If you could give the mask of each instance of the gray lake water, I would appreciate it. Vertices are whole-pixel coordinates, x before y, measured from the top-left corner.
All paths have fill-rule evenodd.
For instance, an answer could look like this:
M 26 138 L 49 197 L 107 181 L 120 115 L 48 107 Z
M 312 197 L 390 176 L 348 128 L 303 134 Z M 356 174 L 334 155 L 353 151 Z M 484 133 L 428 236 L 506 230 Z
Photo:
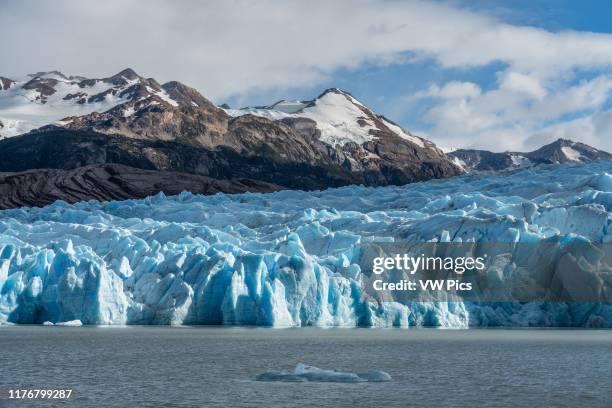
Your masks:
M 298 329 L 127 327 L 122 328 L 13 326 L 0 328 L 0 406 L 11 407 L 300 407 L 600 407 L 612 408 L 612 331 L 552 330 L 478 330 L 320 329 Z M 271 370 L 292 369 L 299 362 L 327 369 L 350 371 L 384 370 L 393 377 L 390 383 L 290 383 L 253 381 L 258 374 Z M 8 400 L 8 390 L 16 388 L 71 388 L 75 390 L 72 398 L 64 402 Z

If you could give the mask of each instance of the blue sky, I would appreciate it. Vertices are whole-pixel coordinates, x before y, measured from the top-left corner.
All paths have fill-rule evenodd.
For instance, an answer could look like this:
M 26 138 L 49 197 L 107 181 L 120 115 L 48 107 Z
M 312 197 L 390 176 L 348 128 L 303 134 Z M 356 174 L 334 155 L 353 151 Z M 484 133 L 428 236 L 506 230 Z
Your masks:
M 74 0 L 57 0 L 52 3 L 39 0 L 4 0 L 0 10 L 0 37 L 9 39 L 7 56 L 0 61 L 0 73 L 7 76 L 52 69 L 93 77 L 103 77 L 128 67 L 161 81 L 178 80 L 195 87 L 215 102 L 239 106 L 268 104 L 280 99 L 309 99 L 328 87 L 344 88 L 367 105 L 410 130 L 444 146 L 485 148 L 493 150 L 528 150 L 563 136 L 612 151 L 612 23 L 612 3 L 604 1 L 511 1 L 491 0 L 430 2 L 386 0 L 289 1 L 259 0 L 208 1 L 112 0 L 99 4 Z M 65 30 L 58 21 L 70 22 L 71 30 Z
M 460 142 L 453 143 L 453 136 L 441 138 L 430 133 L 435 126 L 427 117 L 427 112 L 436 105 L 436 101 L 427 98 L 411 101 L 409 97 L 430 85 L 440 85 L 454 81 L 475 83 L 484 91 L 494 91 L 498 85 L 498 74 L 509 68 L 505 62 L 494 62 L 478 67 L 443 68 L 430 58 L 421 61 L 403 62 L 384 64 L 371 63 L 351 69 L 338 69 L 317 85 L 285 89 L 261 90 L 243 95 L 236 95 L 224 100 L 234 106 L 261 105 L 284 98 L 295 99 L 315 97 L 323 88 L 336 87 L 347 90 L 376 111 L 385 115 L 413 132 L 428 135 L 447 147 L 485 147 L 493 150 L 518 149 L 531 149 L 558 137 L 566 137 L 579 140 L 581 136 L 562 132 L 544 136 L 531 141 L 515 145 L 511 143 L 505 146 L 493 141 L 487 143 L 477 140 L 464 139 Z M 610 18 L 612 14 L 612 2 L 591 0 L 579 2 L 575 1 L 547 0 L 534 1 L 520 0 L 513 1 L 485 0 L 481 1 L 444 2 L 449 6 L 491 16 L 502 22 L 519 26 L 533 27 L 555 33 L 571 30 L 585 32 L 612 33 Z M 546 128 L 582 118 L 587 118 L 597 112 L 604 112 L 612 107 L 610 98 L 599 107 L 574 110 L 539 122 L 535 128 Z M 575 85 L 599 75 L 612 74 L 610 67 L 583 70 L 577 73 L 567 82 Z M 594 137 L 584 141 L 610 150 L 610 145 Z

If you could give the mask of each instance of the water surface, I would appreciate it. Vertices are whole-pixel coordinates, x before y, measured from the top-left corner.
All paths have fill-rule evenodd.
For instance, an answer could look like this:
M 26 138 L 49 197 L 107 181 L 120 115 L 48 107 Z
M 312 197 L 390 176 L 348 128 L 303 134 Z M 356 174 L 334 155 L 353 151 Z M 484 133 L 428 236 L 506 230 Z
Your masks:
M 301 407 L 309 406 L 340 407 L 609 407 L 612 400 L 612 331 L 556 330 L 486 330 L 310 329 L 216 328 L 184 327 L 59 327 L 13 326 L 0 328 L 0 406 L 13 407 L 65 406 L 72 407 Z M 322 368 L 358 372 L 374 369 L 387 371 L 394 380 L 386 383 L 282 383 L 253 381 L 258 374 L 271 370 L 292 369 L 299 361 Z M 15 402 L 6 399 L 7 388 L 74 388 L 75 397 L 65 402 Z

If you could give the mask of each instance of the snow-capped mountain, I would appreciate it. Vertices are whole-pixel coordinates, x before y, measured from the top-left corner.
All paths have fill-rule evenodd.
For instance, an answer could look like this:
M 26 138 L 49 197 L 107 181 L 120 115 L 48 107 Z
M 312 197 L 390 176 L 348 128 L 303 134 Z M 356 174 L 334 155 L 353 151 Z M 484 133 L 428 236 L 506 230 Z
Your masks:
M 58 71 L 40 72 L 18 79 L 0 78 L 0 138 L 15 136 L 49 124 L 62 124 L 61 119 L 89 114 L 93 112 L 104 112 L 119 105 L 124 106 L 120 114 L 128 116 L 135 110 L 154 105 L 164 105 L 176 107 L 186 105 L 198 106 L 202 103 L 201 96 L 196 91 L 177 82 L 170 82 L 160 85 L 155 79 L 141 77 L 131 69 L 127 69 L 107 78 L 91 79 L 79 76 L 67 76 Z
M 269 106 L 251 107 L 240 109 L 214 109 L 212 103 L 199 95 L 197 106 L 206 108 L 208 118 L 198 118 L 198 110 L 188 109 L 177 110 L 175 105 L 157 106 L 157 102 L 151 103 L 148 98 L 140 98 L 134 101 L 123 102 L 104 112 L 66 118 L 56 123 L 72 129 L 88 129 L 107 134 L 120 134 L 131 137 L 152 139 L 177 140 L 187 143 L 204 143 L 211 148 L 210 136 L 203 137 L 199 134 L 192 134 L 193 123 L 205 121 L 214 133 L 221 134 L 223 123 L 233 118 L 251 115 L 292 126 L 297 126 L 302 133 L 307 129 L 322 143 L 332 148 L 343 147 L 350 143 L 361 146 L 369 142 L 376 143 L 385 134 L 399 137 L 418 148 L 440 152 L 433 143 L 413 135 L 388 119 L 372 111 L 347 92 L 334 88 L 326 90 L 315 99 L 307 101 L 287 101 L 283 100 Z M 212 143 L 236 145 L 236 141 L 225 138 L 221 140 L 217 138 Z M 167 112 L 164 117 L 159 115 L 161 110 Z M 190 107 L 192 104 L 181 104 L 180 107 Z M 222 112 L 227 114 L 229 118 L 225 119 Z M 154 129 L 150 123 L 157 122 Z M 308 126 L 312 122 L 315 126 Z
M 536 150 L 526 154 L 526 156 L 531 162 L 540 163 L 539 162 L 556 164 L 570 162 L 587 162 L 605 159 L 612 159 L 612 154 L 592 147 L 583 143 L 565 139 L 557 139 L 557 140 Z
M 335 168 L 340 169 L 325 172 L 334 177 L 341 173 L 349 173 L 339 177 L 350 182 L 372 185 L 402 184 L 418 180 L 451 176 L 462 173 L 433 143 L 413 135 L 382 115 L 378 115 L 347 92 L 331 87 L 311 101 L 280 101 L 272 105 L 235 110 L 219 108 L 192 89 L 188 103 L 172 104 L 150 103 L 148 97 L 119 104 L 105 112 L 65 118 L 58 123 L 69 129 L 116 135 L 137 139 L 170 141 L 218 152 L 220 148 L 236 150 L 244 157 L 254 157 L 277 161 Z
M 314 121 L 320 133 L 320 141 L 333 146 L 338 145 L 342 146 L 351 142 L 359 144 L 376 140 L 378 132 L 390 132 L 422 148 L 436 148 L 433 143 L 412 134 L 383 116 L 375 113 L 347 92 L 336 88 L 329 88 L 312 101 L 288 101 L 282 100 L 270 106 L 256 107 L 250 107 L 239 109 L 225 109 L 230 116 L 236 117 L 249 114 L 263 117 L 273 120 L 280 120 L 288 118 L 306 118 Z
M 467 171 L 484 171 L 491 170 L 495 171 L 525 167 L 541 164 L 557 164 L 571 162 L 579 162 L 584 163 L 599 160 L 608 160 L 612 159 L 612 154 L 597 149 L 582 143 L 564 139 L 559 139 L 534 151 L 525 153 L 519 152 L 504 152 L 496 153 L 484 150 L 462 149 L 453 150 L 447 154 L 456 165 Z
M 0 172 L 21 172 L 34 169 L 52 169 L 73 170 L 85 166 L 96 166 L 113 163 L 145 170 L 176 171 L 211 177 L 218 180 L 251 180 L 254 192 L 262 190 L 259 182 L 273 184 L 272 189 L 321 189 L 352 184 L 379 186 L 455 176 L 463 172 L 431 142 L 413 135 L 388 119 L 374 112 L 345 91 L 330 88 L 311 101 L 281 101 L 269 106 L 231 110 L 218 107 L 191 88 L 174 81 L 161 85 L 153 79 L 141 77 L 131 70 L 103 79 L 69 77 L 57 72 L 36 73 L 27 81 L 3 82 L 9 89 L 0 92 L 0 100 L 8 109 L 0 108 L 0 117 L 16 121 L 20 112 L 29 112 L 27 118 L 4 135 L 14 134 L 39 124 L 48 124 L 26 134 L 0 141 Z M 125 186 L 118 186 L 117 191 L 107 188 L 108 198 L 123 192 Z M 92 198 L 84 190 L 69 201 Z M 57 197 L 65 196 L 64 185 L 57 184 Z M 77 173 L 90 175 L 100 173 L 89 171 Z M 37 181 L 47 177 L 46 173 L 38 176 Z M 29 191 L 27 197 L 35 197 L 35 192 Z
M 155 79 L 142 77 L 131 69 L 126 69 L 107 78 L 92 79 L 79 76 L 68 76 L 58 71 L 40 72 L 16 79 L 0 77 L 0 139 L 18 135 L 49 124 L 74 128 L 88 127 L 104 133 L 131 133 L 129 123 L 137 120 L 141 113 L 154 109 L 168 109 L 182 107 L 198 107 L 212 104 L 195 90 L 178 82 L 158 83 Z M 361 144 L 375 140 L 379 132 L 390 132 L 422 148 L 435 149 L 434 144 L 411 134 L 390 120 L 373 112 L 347 92 L 332 87 L 313 100 L 301 101 L 289 101 L 283 100 L 268 106 L 238 109 L 224 109 L 229 116 L 236 117 L 249 114 L 266 118 L 275 121 L 294 118 L 305 118 L 315 121 L 321 141 L 332 146 L 343 146 L 350 142 Z M 109 120 L 113 122 L 113 126 L 109 126 Z

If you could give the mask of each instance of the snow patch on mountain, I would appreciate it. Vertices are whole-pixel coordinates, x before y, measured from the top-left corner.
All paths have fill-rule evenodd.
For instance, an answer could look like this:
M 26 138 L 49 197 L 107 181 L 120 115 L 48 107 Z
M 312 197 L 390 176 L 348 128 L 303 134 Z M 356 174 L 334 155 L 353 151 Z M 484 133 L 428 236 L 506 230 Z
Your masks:
M 62 125 L 61 119 L 69 117 L 86 115 L 95 112 L 104 112 L 122 103 L 145 99 L 147 95 L 137 92 L 136 88 L 139 84 L 145 86 L 148 94 L 157 96 L 174 107 L 180 105 L 162 89 L 158 90 L 148 84 L 155 83 L 154 80 L 142 78 L 130 70 L 126 70 L 121 73 L 108 78 L 98 79 L 89 79 L 81 77 L 67 76 L 57 71 L 42 72 L 17 79 L 8 89 L 0 90 L 0 120 L 4 125 L 0 130 L 0 138 L 12 137 L 49 124 Z
M 510 158 L 512 162 L 515 167 L 522 167 L 529 166 L 531 165 L 531 161 L 527 158 L 524 156 L 516 154 L 512 154 L 511 153 Z
M 425 148 L 425 145 L 422 139 L 411 134 L 403 129 L 399 126 L 391 122 L 385 118 L 380 118 L 387 128 L 389 128 L 393 132 L 403 138 L 419 146 L 420 147 Z
M 295 117 L 298 115 L 294 115 L 278 110 L 276 110 L 265 108 L 246 107 L 248 108 L 236 109 L 223 109 L 229 116 L 236 117 L 247 115 L 252 115 L 262 117 L 274 121 L 281 120 L 285 118 Z
M 310 101 L 280 101 L 272 105 L 261 107 L 250 107 L 239 109 L 224 109 L 229 115 L 235 117 L 249 114 L 264 117 L 271 120 L 281 120 L 287 118 L 307 118 L 316 122 L 317 129 L 321 132 L 320 140 L 333 146 L 338 145 L 342 146 L 351 143 L 361 144 L 376 140 L 376 131 L 388 131 L 422 148 L 435 146 L 431 143 L 425 144 L 424 140 L 409 133 L 396 124 L 372 111 L 350 94 L 335 88 L 327 90 L 314 100 Z
M 360 145 L 372 140 L 376 137 L 370 132 L 378 129 L 369 117 L 363 114 L 363 106 L 353 98 L 343 93 L 332 92 L 328 92 L 323 95 L 299 111 L 296 115 L 314 120 L 317 124 L 317 127 L 321 132 L 320 140 L 331 145 L 345 145 L 346 143 L 353 142 Z
M 580 161 L 582 157 L 581 153 L 569 146 L 564 146 L 560 148 L 562 152 L 568 160 L 573 161 Z
M 158 91 L 154 89 L 149 86 L 145 86 L 147 90 L 150 94 L 158 96 L 160 98 L 164 101 L 168 103 L 172 106 L 177 107 L 179 106 L 179 103 L 172 99 L 167 93 L 167 92 L 162 89 Z
M 458 157 L 452 157 L 452 162 L 462 170 L 464 171 L 468 168 L 467 164 L 463 160 Z

